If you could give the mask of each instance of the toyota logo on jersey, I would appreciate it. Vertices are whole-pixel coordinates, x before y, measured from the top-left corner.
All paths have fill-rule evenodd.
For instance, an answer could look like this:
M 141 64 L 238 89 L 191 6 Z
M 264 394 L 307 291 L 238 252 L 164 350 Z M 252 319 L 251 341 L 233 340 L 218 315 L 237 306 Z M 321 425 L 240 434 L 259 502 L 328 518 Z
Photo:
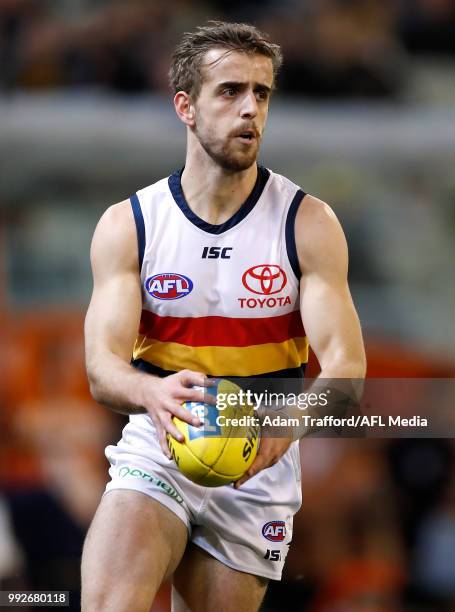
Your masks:
M 280 266 L 272 264 L 264 264 L 254 266 L 245 271 L 242 277 L 242 283 L 247 290 L 258 295 L 270 295 L 278 293 L 284 288 L 287 282 L 287 277 L 285 272 Z
M 190 278 L 180 274 L 174 273 L 161 273 L 148 278 L 145 283 L 145 287 L 148 293 L 153 297 L 162 300 L 173 300 L 182 298 L 189 294 L 193 288 L 193 283 Z

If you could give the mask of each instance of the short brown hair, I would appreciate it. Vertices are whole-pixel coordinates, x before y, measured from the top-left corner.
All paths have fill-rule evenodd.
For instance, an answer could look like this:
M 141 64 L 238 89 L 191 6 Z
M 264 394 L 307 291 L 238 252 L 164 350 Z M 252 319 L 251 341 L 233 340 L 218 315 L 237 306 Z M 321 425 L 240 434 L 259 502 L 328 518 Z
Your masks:
M 184 33 L 182 39 L 173 52 L 169 74 L 169 80 L 174 93 L 184 91 L 196 98 L 200 91 L 203 82 L 202 63 L 204 55 L 211 49 L 220 48 L 247 53 L 255 53 L 266 56 L 272 60 L 274 79 L 282 63 L 282 55 L 279 45 L 272 43 L 267 36 L 252 25 L 241 23 L 233 23 L 218 21 L 209 21 L 206 25 L 197 27 L 195 31 Z

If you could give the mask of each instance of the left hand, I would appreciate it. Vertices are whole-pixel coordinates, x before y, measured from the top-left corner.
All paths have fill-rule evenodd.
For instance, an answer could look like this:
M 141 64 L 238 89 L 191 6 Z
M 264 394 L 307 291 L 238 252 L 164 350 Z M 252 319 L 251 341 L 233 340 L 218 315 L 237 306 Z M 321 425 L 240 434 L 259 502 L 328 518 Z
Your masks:
M 256 457 L 251 466 L 243 476 L 235 483 L 234 487 L 237 489 L 260 471 L 276 464 L 288 449 L 293 440 L 288 437 L 284 438 L 264 437 L 261 440 L 259 449 Z

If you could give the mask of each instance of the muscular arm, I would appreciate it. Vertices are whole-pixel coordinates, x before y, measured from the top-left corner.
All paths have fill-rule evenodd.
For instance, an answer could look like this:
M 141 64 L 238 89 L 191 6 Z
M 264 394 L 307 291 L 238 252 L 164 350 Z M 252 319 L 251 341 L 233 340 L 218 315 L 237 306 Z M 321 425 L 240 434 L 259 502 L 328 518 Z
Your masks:
M 339 222 L 329 206 L 308 195 L 301 204 L 296 220 L 296 243 L 302 275 L 300 283 L 300 306 L 303 322 L 309 342 L 318 359 L 321 369 L 320 378 L 342 378 L 361 379 L 365 376 L 366 359 L 359 320 L 353 304 L 347 280 L 348 264 L 348 252 L 345 238 Z
M 142 306 L 137 240 L 134 219 L 129 202 L 125 201 L 108 209 L 100 220 L 94 234 L 91 250 L 91 257 L 94 285 L 92 297 L 85 320 L 86 364 L 91 393 L 96 401 L 107 405 L 116 411 L 126 414 L 149 413 L 155 425 L 162 450 L 166 455 L 170 456 L 166 440 L 167 432 L 181 441 L 182 437 L 171 420 L 173 415 L 198 426 L 200 421 L 179 405 L 184 401 L 202 401 L 204 397 L 203 391 L 192 389 L 192 385 L 207 386 L 208 382 L 203 374 L 186 370 L 162 379 L 137 371 L 130 364 L 133 347 L 138 330 Z
M 138 260 L 137 241 L 132 213 L 128 202 L 123 202 L 108 209 L 100 220 L 94 234 L 91 250 L 91 260 L 94 284 L 92 296 L 85 321 L 86 363 L 91 392 L 95 400 L 111 407 L 116 411 L 126 414 L 146 412 L 145 406 L 144 387 L 148 381 L 145 374 L 133 369 L 129 364 L 139 324 L 141 309 L 141 291 L 138 270 Z
M 296 245 L 302 274 L 300 284 L 300 307 L 307 336 L 321 366 L 321 374 L 310 391 L 326 391 L 329 386 L 332 393 L 327 412 L 342 413 L 354 397 L 360 395 L 361 387 L 358 383 L 365 377 L 366 361 L 359 320 L 353 304 L 347 281 L 348 261 L 347 245 L 340 225 L 334 214 L 326 204 L 310 196 L 306 196 L 299 209 L 295 225 Z M 268 437 L 263 436 L 257 457 L 247 473 L 236 484 L 237 488 L 261 470 L 275 464 L 288 448 L 292 440 L 312 432 L 312 427 L 303 426 L 288 433 L 286 437 L 275 437 L 276 431 Z M 288 415 L 299 418 L 301 412 L 296 408 L 287 408 Z

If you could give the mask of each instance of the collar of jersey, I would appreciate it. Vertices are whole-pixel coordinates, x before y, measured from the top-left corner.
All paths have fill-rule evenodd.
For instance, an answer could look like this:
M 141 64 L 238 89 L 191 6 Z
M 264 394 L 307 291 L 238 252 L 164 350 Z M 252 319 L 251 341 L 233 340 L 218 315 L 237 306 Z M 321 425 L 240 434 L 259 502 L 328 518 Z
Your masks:
M 214 234 L 220 234 L 230 229 L 242 221 L 252 210 L 258 201 L 268 180 L 270 173 L 265 167 L 258 165 L 258 170 L 256 182 L 252 191 L 246 200 L 235 214 L 222 224 L 211 224 L 198 217 L 190 208 L 185 198 L 181 185 L 181 178 L 184 167 L 178 170 L 169 177 L 168 182 L 170 190 L 175 201 L 188 220 L 196 226 L 206 232 Z

